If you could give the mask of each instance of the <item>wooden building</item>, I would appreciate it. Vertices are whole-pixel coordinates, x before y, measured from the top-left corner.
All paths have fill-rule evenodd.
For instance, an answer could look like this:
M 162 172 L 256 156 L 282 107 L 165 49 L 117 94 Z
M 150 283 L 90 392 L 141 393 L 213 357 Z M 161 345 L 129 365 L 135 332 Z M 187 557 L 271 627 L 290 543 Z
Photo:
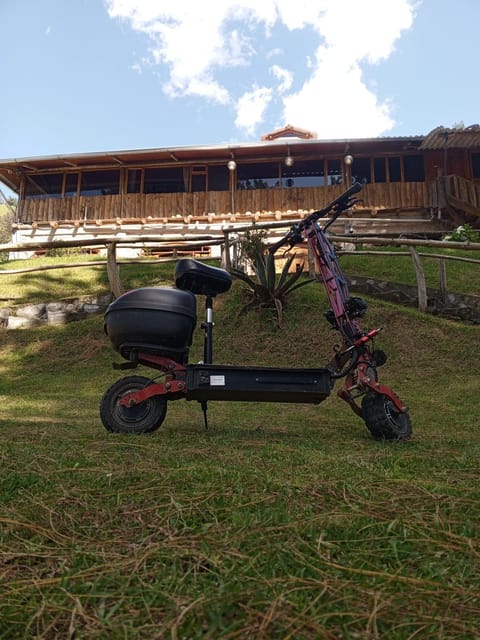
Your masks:
M 451 129 L 440 127 L 425 135 L 363 139 L 319 140 L 314 133 L 288 126 L 265 135 L 258 143 L 187 147 L 62 155 L 0 161 L 0 181 L 19 195 L 16 223 L 17 240 L 33 240 L 75 237 L 116 237 L 120 234 L 164 233 L 173 230 L 206 230 L 256 221 L 293 220 L 321 207 L 344 190 L 355 179 L 363 183 L 362 198 L 349 217 L 338 222 L 335 231 L 369 234 L 433 235 L 467 222 L 480 226 L 480 125 Z

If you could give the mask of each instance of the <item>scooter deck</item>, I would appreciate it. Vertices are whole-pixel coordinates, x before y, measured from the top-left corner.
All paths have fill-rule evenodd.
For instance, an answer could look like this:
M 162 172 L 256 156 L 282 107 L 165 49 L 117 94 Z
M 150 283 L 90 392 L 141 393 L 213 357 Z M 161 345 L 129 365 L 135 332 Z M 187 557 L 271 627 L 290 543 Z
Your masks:
M 312 369 L 257 367 L 226 365 L 211 365 L 197 364 L 187 366 L 186 395 L 187 400 L 209 401 L 209 400 L 302 403 L 318 404 L 328 397 L 333 385 L 330 371 L 326 368 Z

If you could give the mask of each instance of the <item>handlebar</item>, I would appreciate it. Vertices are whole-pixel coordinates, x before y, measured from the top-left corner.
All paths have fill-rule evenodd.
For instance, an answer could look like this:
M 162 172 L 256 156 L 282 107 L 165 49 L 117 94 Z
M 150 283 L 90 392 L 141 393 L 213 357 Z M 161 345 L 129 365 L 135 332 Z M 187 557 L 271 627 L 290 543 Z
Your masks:
M 292 225 L 290 229 L 285 236 L 275 243 L 269 245 L 268 251 L 272 253 L 276 252 L 279 248 L 287 244 L 291 247 L 300 242 L 303 230 L 309 225 L 321 217 L 325 217 L 329 212 L 333 210 L 334 214 L 329 221 L 325 224 L 324 229 L 334 222 L 339 215 L 345 210 L 350 208 L 357 200 L 352 197 L 362 189 L 362 185 L 356 181 L 351 187 L 321 210 L 313 212 L 307 216 L 300 222 Z

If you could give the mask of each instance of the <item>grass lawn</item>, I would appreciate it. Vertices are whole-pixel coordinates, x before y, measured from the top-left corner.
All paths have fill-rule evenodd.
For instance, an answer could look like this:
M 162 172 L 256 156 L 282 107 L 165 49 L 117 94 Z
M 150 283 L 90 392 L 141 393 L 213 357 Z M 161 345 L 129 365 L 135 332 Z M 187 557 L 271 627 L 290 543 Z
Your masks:
M 210 429 L 206 433 L 198 403 L 170 402 L 165 424 L 151 436 L 122 436 L 106 433 L 99 420 L 98 405 L 103 392 L 120 374 L 110 364 L 120 358 L 112 351 L 99 316 L 71 324 L 0 333 L 0 639 L 190 639 L 248 638 L 337 639 L 480 638 L 480 440 L 479 425 L 480 369 L 480 327 L 462 325 L 371 300 L 364 327 L 385 326 L 376 343 L 391 356 L 379 378 L 394 389 L 409 406 L 414 428 L 413 440 L 401 443 L 373 441 L 363 423 L 334 393 L 320 406 L 276 404 L 210 403 Z M 241 290 L 239 285 L 216 301 L 216 362 L 292 366 L 323 366 L 337 337 L 322 317 L 327 302 L 318 287 L 301 288 L 285 312 L 283 330 L 276 328 L 273 315 L 255 313 L 239 317 Z M 47 290 L 76 290 L 78 285 L 47 273 L 26 276 L 23 283 L 30 297 Z M 149 283 L 146 273 L 134 265 L 122 269 L 122 275 L 133 286 Z M 77 270 L 68 277 L 104 285 L 100 270 Z M 156 282 L 170 281 L 173 265 L 154 267 Z M 191 361 L 201 358 L 201 331 L 197 329 Z M 25 290 L 12 284 L 9 294 L 27 298 Z

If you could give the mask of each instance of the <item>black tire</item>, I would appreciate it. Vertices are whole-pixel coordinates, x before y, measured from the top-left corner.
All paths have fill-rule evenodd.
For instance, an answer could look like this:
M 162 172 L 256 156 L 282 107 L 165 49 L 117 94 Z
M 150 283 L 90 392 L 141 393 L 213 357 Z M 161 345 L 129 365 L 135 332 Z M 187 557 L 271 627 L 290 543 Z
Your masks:
M 372 392 L 364 396 L 362 400 L 362 415 L 367 427 L 375 439 L 394 440 L 406 440 L 410 438 L 412 433 L 412 427 L 410 418 L 408 412 L 403 413 L 399 412 L 391 400 L 386 396 Z
M 133 407 L 126 407 L 119 404 L 119 399 L 128 393 L 143 389 L 152 383 L 151 379 L 140 376 L 130 376 L 121 379 L 114 383 L 105 393 L 100 404 L 100 417 L 105 428 L 111 432 L 129 434 L 141 434 L 150 433 L 159 428 L 165 417 L 167 410 L 167 400 L 160 396 L 154 396 Z

